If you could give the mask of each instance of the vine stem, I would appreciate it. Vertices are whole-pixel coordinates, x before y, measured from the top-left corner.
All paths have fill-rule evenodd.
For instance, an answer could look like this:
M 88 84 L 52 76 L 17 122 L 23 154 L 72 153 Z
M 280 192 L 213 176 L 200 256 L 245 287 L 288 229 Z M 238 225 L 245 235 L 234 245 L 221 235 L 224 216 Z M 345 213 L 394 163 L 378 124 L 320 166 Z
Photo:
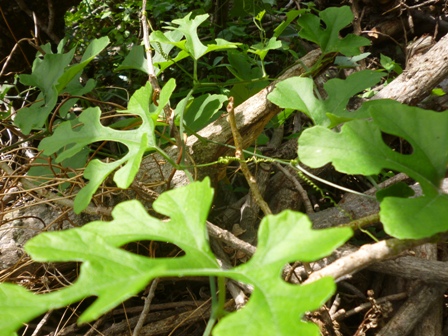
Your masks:
M 143 0 L 142 3 L 141 19 L 143 34 L 143 40 L 145 48 L 147 67 L 148 65 L 149 78 L 148 78 L 154 90 L 159 90 L 160 92 L 160 87 L 157 79 L 155 73 L 154 65 L 153 65 L 151 49 L 149 35 L 149 30 L 147 18 L 146 14 L 146 10 L 147 0 Z
M 231 128 L 236 150 L 235 155 L 239 160 L 241 169 L 249 185 L 251 191 L 253 195 L 256 202 L 265 215 L 273 214 L 272 213 L 268 205 L 264 200 L 256 183 L 256 180 L 250 171 L 245 160 L 242 145 L 243 141 L 241 135 L 238 130 L 236 123 L 234 108 L 234 98 L 229 96 L 228 106 L 227 104 L 228 120 Z
M 146 14 L 147 0 L 142 0 L 141 21 L 143 33 L 143 41 L 145 48 L 146 59 L 148 70 L 148 79 L 153 89 L 153 95 L 152 100 L 154 105 L 158 105 L 157 99 L 158 100 L 161 89 L 155 73 L 155 70 L 153 62 L 149 34 L 149 28 L 147 16 Z M 185 149 L 185 144 L 181 136 L 182 132 L 179 131 L 176 126 L 174 120 L 175 114 L 169 102 L 163 108 L 164 114 L 170 129 L 170 134 L 172 134 L 176 140 L 176 143 L 180 151 L 181 162 L 185 151 L 180 149 Z M 169 186 L 172 177 L 177 169 L 177 164 L 173 164 L 173 169 L 168 179 L 167 184 Z M 186 174 L 190 181 L 192 180 L 191 174 L 186 171 Z M 164 153 L 160 153 L 164 156 L 168 156 Z M 159 152 L 163 152 L 160 149 Z

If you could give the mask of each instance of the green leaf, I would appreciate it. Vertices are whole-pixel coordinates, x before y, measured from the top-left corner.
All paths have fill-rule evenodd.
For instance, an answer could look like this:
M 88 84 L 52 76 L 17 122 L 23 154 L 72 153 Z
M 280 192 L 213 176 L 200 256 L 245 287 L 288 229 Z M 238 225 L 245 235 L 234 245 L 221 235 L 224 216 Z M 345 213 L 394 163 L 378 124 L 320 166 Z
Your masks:
M 399 197 L 401 198 L 414 196 L 415 193 L 413 189 L 409 187 L 410 186 L 402 182 L 398 182 L 400 183 L 395 184 L 384 189 L 379 190 L 376 194 L 376 198 L 381 202 L 384 198 L 389 197 Z
M 400 74 L 404 71 L 403 70 L 399 64 L 394 61 L 389 57 L 382 54 L 380 54 L 380 62 L 384 69 L 389 72 L 394 71 L 398 74 Z
M 228 99 L 227 96 L 223 95 L 213 94 L 215 95 L 206 94 L 194 99 L 192 103 L 190 103 L 185 112 L 183 118 L 186 128 L 191 132 L 196 132 L 200 130 L 209 124 L 214 121 L 221 115 L 222 111 L 220 111 L 224 102 Z
M 306 9 L 302 9 L 300 10 L 289 10 L 286 14 L 286 20 L 284 21 L 278 26 L 274 29 L 274 34 L 273 36 L 277 38 L 280 37 L 283 32 L 289 25 L 292 21 L 293 21 L 300 15 L 307 12 L 307 10 Z
M 143 72 L 149 75 L 149 71 L 146 59 L 144 53 L 145 50 L 143 45 L 134 45 L 130 51 L 121 64 L 117 67 L 116 71 L 131 69 L 135 69 Z
M 231 49 L 235 49 L 239 46 L 243 44 L 242 43 L 230 42 L 225 40 L 225 39 L 218 38 L 214 40 L 217 43 L 211 44 L 207 44 L 207 49 L 205 53 L 205 54 L 210 52 L 213 51 L 226 50 Z
M 401 198 L 391 197 L 385 198 L 381 205 L 381 213 L 380 211 L 381 220 L 385 226 L 385 231 L 390 235 L 402 239 L 418 239 L 428 237 L 438 233 L 448 231 L 448 195 L 441 193 L 415 198 Z
M 337 247 L 343 244 L 352 234 L 351 229 L 340 229 L 312 230 L 310 221 L 306 215 L 287 210 L 276 216 L 267 216 L 262 220 L 258 234 L 258 244 L 257 251 L 247 263 L 230 271 L 237 280 L 254 285 L 255 288 L 247 305 L 241 310 L 222 319 L 214 330 L 214 336 L 234 335 L 236 330 L 243 335 L 319 335 L 319 329 L 310 323 L 300 322 L 305 312 L 317 309 L 335 292 L 335 284 L 331 278 L 325 278 L 305 286 L 298 286 L 286 283 L 281 278 L 281 273 L 285 264 L 298 260 L 310 262 L 328 255 Z M 253 316 L 258 316 L 255 322 Z M 294 297 L 294 301 L 287 299 Z
M 368 57 L 371 53 L 367 52 L 368 53 L 364 53 L 354 56 L 350 57 L 344 56 L 336 56 L 334 64 L 336 65 L 343 68 L 350 68 L 360 66 L 357 62 L 364 59 Z
M 151 33 L 150 37 L 151 45 L 154 53 L 152 57 L 153 64 L 156 68 L 156 75 L 158 72 L 158 68 L 163 72 L 168 67 L 184 58 L 188 57 L 188 53 L 185 51 L 181 51 L 176 57 L 172 58 L 169 55 L 174 46 L 184 47 L 184 42 L 178 43 L 184 36 L 183 32 L 176 30 L 166 32 L 156 31 Z M 148 64 L 146 59 L 145 50 L 143 45 L 133 46 L 133 47 L 122 63 L 117 69 L 118 70 L 135 69 L 143 72 L 149 74 Z
M 40 129 L 45 122 L 56 104 L 57 100 L 57 93 L 49 96 L 47 103 L 44 102 L 42 92 L 38 97 L 35 103 L 28 107 L 24 107 L 18 111 L 15 120 L 14 118 L 14 123 L 21 129 L 22 133 L 26 135 L 30 133 L 32 129 Z
M 353 19 L 353 14 L 348 6 L 344 6 L 339 8 L 333 7 L 327 8 L 319 13 L 320 19 L 314 15 L 310 14 L 303 14 L 297 21 L 302 28 L 298 35 L 301 37 L 318 44 L 322 50 L 322 54 L 326 54 L 334 52 L 339 52 L 347 56 L 353 56 L 359 54 L 359 47 L 369 45 L 370 41 L 366 38 L 350 34 L 341 39 L 339 36 L 339 31 L 351 23 Z M 324 23 L 326 27 L 324 30 L 321 26 L 321 19 Z
M 89 45 L 84 53 L 80 63 L 75 64 L 67 68 L 59 79 L 57 87 L 58 93 L 62 92 L 65 87 L 76 77 L 79 78 L 83 69 L 102 51 L 103 51 L 110 42 L 109 38 L 106 36 L 98 39 L 94 39 Z
M 171 21 L 179 27 L 171 29 L 177 29 L 185 35 L 186 39 L 185 47 L 191 56 L 196 60 L 203 56 L 206 52 L 207 48 L 199 39 L 197 33 L 197 29 L 199 25 L 206 21 L 209 16 L 208 14 L 198 15 L 192 20 L 190 18 L 192 13 L 190 13 L 182 19 L 178 19 Z
M 224 50 L 237 48 L 241 43 L 230 42 L 223 39 L 217 38 L 214 43 L 210 43 L 206 46 L 201 43 L 197 35 L 197 27 L 208 18 L 208 14 L 200 15 L 196 16 L 194 20 L 190 20 L 191 12 L 184 19 L 173 20 L 173 23 L 178 24 L 180 27 L 166 27 L 173 30 L 168 32 L 154 31 L 150 36 L 151 44 L 156 52 L 153 58 L 153 64 L 159 66 L 161 71 L 184 58 L 190 56 L 197 60 L 204 55 L 212 51 Z M 181 51 L 175 58 L 171 59 L 168 55 L 174 46 L 179 47 Z M 144 58 L 143 52 L 138 51 L 138 55 L 132 55 L 137 58 L 137 62 L 141 62 L 140 58 Z M 122 66 L 132 67 L 132 60 L 130 59 L 124 62 Z M 186 40 L 180 40 L 185 36 Z
M 379 82 L 383 75 L 381 73 L 369 70 L 363 70 L 352 74 L 344 80 L 336 78 L 330 80 L 323 85 L 328 94 L 327 100 L 319 100 L 314 94 L 314 82 L 311 78 L 293 77 L 289 78 L 277 84 L 275 88 L 268 96 L 268 100 L 282 108 L 287 108 L 301 111 L 306 114 L 313 120 L 316 125 L 325 126 L 331 128 L 335 126 L 341 122 L 356 118 L 364 117 L 366 113 L 361 111 L 355 113 L 347 111 L 346 106 L 352 96 L 367 88 L 372 86 Z
M 349 174 L 377 175 L 383 168 L 403 172 L 420 183 L 424 195 L 414 199 L 387 197 L 381 202 L 381 219 L 387 233 L 401 239 L 418 239 L 448 230 L 448 196 L 441 191 L 440 184 L 444 177 L 448 159 L 448 134 L 446 130 L 448 126 L 448 112 L 438 113 L 407 106 L 394 101 L 379 100 L 366 103 L 363 107 L 372 119 L 354 120 L 345 124 L 338 133 L 319 126 L 305 130 L 299 140 L 299 156 L 301 161 L 313 168 L 319 167 L 331 162 L 337 170 Z M 390 134 L 405 139 L 412 147 L 412 154 L 401 154 L 388 147 L 382 139 L 382 133 Z
M 171 218 L 168 223 L 149 216 L 141 205 L 136 201 L 131 201 L 120 204 L 113 210 L 113 222 L 93 222 L 78 230 L 69 230 L 71 235 L 60 232 L 41 237 L 36 237 L 27 244 L 26 250 L 38 260 L 78 260 L 89 261 L 82 264 L 80 279 L 66 292 L 79 297 L 78 291 L 88 295 L 97 295 L 98 299 L 80 318 L 80 322 L 86 322 L 97 318 L 124 300 L 140 291 L 153 278 L 163 276 L 175 276 L 199 273 L 204 273 L 203 269 L 219 270 L 219 267 L 208 245 L 205 223 L 214 193 L 207 181 L 195 183 L 186 188 L 178 189 L 163 194 L 154 202 L 154 210 Z M 153 240 L 174 243 L 185 251 L 185 256 L 169 259 L 150 259 L 121 250 L 120 245 L 139 240 Z M 66 238 L 69 243 L 62 243 Z M 48 248 L 42 249 L 43 243 Z M 62 296 L 66 300 L 67 293 Z
M 93 321 L 125 300 L 137 294 L 154 278 L 176 276 L 214 276 L 229 277 L 252 284 L 255 288 L 249 302 L 245 308 L 222 319 L 212 333 L 217 336 L 234 335 L 235 329 L 245 335 L 319 335 L 318 328 L 311 323 L 299 321 L 305 312 L 316 309 L 330 297 L 336 288 L 332 279 L 326 278 L 304 286 L 288 284 L 280 277 L 282 269 L 286 263 L 297 260 L 311 261 L 329 254 L 348 239 L 353 232 L 347 228 L 337 228 L 313 231 L 306 215 L 286 211 L 278 215 L 265 217 L 260 225 L 259 245 L 253 257 L 247 264 L 228 270 L 221 269 L 210 249 L 206 227 L 206 221 L 213 197 L 213 190 L 208 179 L 201 182 L 195 182 L 187 186 L 163 193 L 153 204 L 154 210 L 170 219 L 165 221 L 149 216 L 138 200 L 127 201 L 116 206 L 112 213 L 113 221 L 96 221 L 79 228 L 56 232 L 47 232 L 31 239 L 25 246 L 25 250 L 34 260 L 42 262 L 55 262 L 76 261 L 81 262 L 79 277 L 72 285 L 48 294 L 33 294 L 17 285 L 0 283 L 0 327 L 3 334 L 10 335 L 25 323 L 51 309 L 61 308 L 87 297 L 96 296 L 96 301 L 80 316 L 78 323 Z M 121 248 L 124 244 L 144 240 L 169 242 L 181 248 L 186 255 L 173 258 L 149 258 L 126 251 Z
M 3 336 L 17 336 L 16 330 L 23 326 L 23 321 L 29 321 L 38 316 L 35 311 L 44 312 L 51 308 L 51 298 L 42 296 L 40 297 L 20 286 L 8 283 L 0 283 L 0 305 L 2 308 L 2 314 L 0 314 L 0 324 Z
M 21 130 L 25 135 L 29 134 L 32 129 L 38 129 L 43 125 L 56 104 L 58 97 L 57 85 L 60 78 L 63 74 L 65 68 L 69 63 L 73 57 L 74 53 L 74 49 L 65 54 L 53 54 L 49 53 L 45 54 L 44 59 L 36 58 L 33 64 L 32 74 L 28 74 L 20 75 L 19 77 L 22 84 L 37 87 L 42 91 L 38 98 L 37 102 L 29 107 L 23 108 L 18 111 L 14 122 Z
M 343 118 L 346 120 L 353 118 L 365 117 L 360 111 L 354 112 L 347 111 L 346 106 L 351 98 L 362 91 L 376 85 L 384 75 L 381 72 L 369 70 L 364 70 L 353 73 L 344 80 L 337 78 L 331 79 L 324 84 L 324 88 L 328 95 L 327 101 L 325 99 L 325 104 L 327 112 L 338 118 Z M 329 128 L 335 127 L 337 124 L 332 123 Z
M 230 64 L 227 68 L 236 78 L 242 81 L 249 81 L 253 79 L 257 79 L 262 77 L 262 69 L 254 64 L 253 60 L 245 53 L 237 51 L 231 50 L 227 54 L 228 59 Z
M 123 166 L 114 174 L 114 181 L 119 188 L 127 188 L 132 182 L 138 170 L 144 153 L 150 150 L 158 150 L 155 140 L 154 129 L 154 121 L 167 103 L 175 87 L 175 80 L 171 80 L 160 90 L 159 105 L 155 112 L 150 113 L 149 108 L 152 96 L 152 89 L 149 82 L 142 88 L 136 91 L 129 101 L 128 110 L 122 112 L 139 116 L 143 122 L 139 128 L 128 131 L 116 130 L 102 125 L 100 121 L 101 112 L 99 108 L 89 108 L 83 111 L 79 117 L 79 121 L 83 125 L 76 129 L 72 129 L 72 123 L 68 121 L 58 126 L 52 136 L 42 140 L 38 148 L 44 151 L 44 155 L 50 155 L 64 148 L 66 149 L 57 157 L 56 162 L 60 162 L 76 154 L 89 144 L 99 141 L 113 141 L 120 142 L 127 146 L 129 152 L 122 158 L 112 163 L 104 163 L 98 160 L 91 160 L 83 175 L 90 181 L 75 197 L 75 212 L 79 213 L 88 205 L 93 194 L 106 177 L 119 167 Z
M 297 110 L 302 112 L 309 116 L 314 122 L 317 125 L 327 126 L 331 123 L 326 116 L 326 109 L 323 101 L 317 99 L 314 94 L 314 82 L 311 78 L 297 77 L 291 77 L 277 84 L 275 88 L 268 96 L 268 100 L 282 108 L 287 108 Z
M 37 57 L 33 64 L 32 74 L 28 74 L 20 75 L 19 77 L 22 84 L 37 87 L 42 91 L 40 97 L 44 101 L 38 101 L 31 106 L 19 110 L 15 119 L 16 125 L 21 129 L 24 134 L 29 134 L 32 129 L 39 129 L 45 122 L 57 103 L 58 96 L 70 82 L 79 77 L 85 66 L 93 60 L 93 58 L 105 48 L 110 40 L 106 37 L 101 38 L 93 40 L 86 50 L 80 63 L 70 66 L 68 66 L 74 55 L 74 49 L 64 54 L 60 53 L 56 54 L 52 54 L 50 49 L 48 53 L 44 55 L 43 59 Z
M 251 47 L 248 51 L 255 54 L 259 56 L 262 61 L 263 61 L 267 54 L 269 50 L 273 50 L 278 49 L 282 47 L 282 45 L 281 41 L 277 40 L 276 37 L 272 37 L 266 42 L 261 42 L 257 44 L 251 46 Z

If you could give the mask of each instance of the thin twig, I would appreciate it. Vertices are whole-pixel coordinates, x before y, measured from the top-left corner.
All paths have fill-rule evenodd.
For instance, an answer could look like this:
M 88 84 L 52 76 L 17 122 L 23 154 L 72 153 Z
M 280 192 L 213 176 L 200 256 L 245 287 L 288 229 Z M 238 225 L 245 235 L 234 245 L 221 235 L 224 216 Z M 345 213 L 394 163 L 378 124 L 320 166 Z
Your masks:
M 343 309 L 340 310 L 331 315 L 332 319 L 335 320 L 340 321 L 353 315 L 361 312 L 362 311 L 372 307 L 372 303 L 370 302 L 366 302 L 362 304 L 361 304 L 353 309 L 346 311 Z M 397 301 L 406 299 L 409 295 L 405 292 L 401 292 L 403 293 L 394 294 L 383 297 L 375 300 L 377 304 L 381 304 L 390 301 Z
M 138 321 L 136 326 L 135 327 L 133 332 L 133 336 L 137 336 L 140 335 L 140 332 L 143 326 L 147 316 L 150 310 L 150 306 L 155 294 L 155 291 L 157 287 L 159 281 L 158 277 L 152 281 L 147 297 L 145 299 L 144 307 L 141 313 Z
M 47 312 L 36 327 L 32 335 L 30 336 L 34 336 L 38 335 L 38 334 L 40 330 L 44 325 L 47 321 L 52 312 L 52 310 L 51 310 Z
M 268 205 L 264 200 L 262 196 L 256 183 L 256 180 L 250 172 L 244 157 L 243 148 L 242 146 L 243 142 L 242 138 L 238 130 L 236 123 L 234 108 L 234 101 L 233 97 L 229 97 L 228 106 L 227 104 L 228 119 L 232 132 L 236 150 L 235 155 L 240 161 L 240 166 L 243 173 L 249 185 L 251 191 L 257 204 L 258 204 L 265 215 L 273 214 L 272 213 Z
M 143 40 L 145 48 L 146 59 L 148 70 L 148 79 L 153 89 L 153 95 L 152 100 L 155 105 L 158 105 L 157 99 L 158 100 L 161 89 L 156 76 L 153 62 L 152 57 L 150 41 L 149 34 L 149 28 L 146 14 L 146 10 L 147 0 L 142 0 L 142 7 L 141 16 L 143 35 Z M 163 107 L 165 118 L 170 128 L 170 133 L 176 140 L 177 147 L 179 148 L 180 153 L 180 161 L 183 161 L 184 154 L 189 156 L 186 150 L 182 150 L 185 148 L 185 143 L 182 139 L 181 135 L 178 129 L 175 124 L 175 116 L 169 102 Z M 174 167 L 170 175 L 174 175 L 176 168 Z M 169 178 L 167 185 L 170 186 L 170 180 Z
M 212 237 L 224 242 L 228 245 L 234 249 L 239 250 L 245 253 L 246 255 L 251 256 L 255 253 L 256 247 L 238 238 L 230 232 L 226 230 L 222 229 L 215 225 L 207 221 L 207 226 L 208 234 Z
M 54 43 L 58 44 L 60 42 L 60 38 L 52 31 L 49 30 L 47 26 L 44 25 L 40 19 L 36 15 L 36 23 L 39 28 L 46 33 L 47 36 L 52 39 Z M 32 20 L 33 18 L 33 11 L 29 9 L 24 0 L 15 0 L 18 5 L 19 5 L 20 9 L 26 13 Z
M 283 167 L 278 163 L 275 162 L 274 164 L 294 185 L 296 189 L 300 194 L 305 206 L 306 214 L 310 214 L 314 213 L 314 210 L 306 191 L 304 189 L 300 183 L 288 170 Z

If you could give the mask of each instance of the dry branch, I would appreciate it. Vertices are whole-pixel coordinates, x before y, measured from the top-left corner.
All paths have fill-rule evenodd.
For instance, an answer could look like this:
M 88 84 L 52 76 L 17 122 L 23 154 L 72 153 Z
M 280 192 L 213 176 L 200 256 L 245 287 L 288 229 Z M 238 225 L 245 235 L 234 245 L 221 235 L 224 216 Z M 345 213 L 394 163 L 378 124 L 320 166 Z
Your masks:
M 371 99 L 392 99 L 407 104 L 414 105 L 418 103 L 430 93 L 432 89 L 448 76 L 448 35 L 444 35 L 427 53 L 420 55 L 415 55 L 412 59 L 408 68 L 399 76 Z

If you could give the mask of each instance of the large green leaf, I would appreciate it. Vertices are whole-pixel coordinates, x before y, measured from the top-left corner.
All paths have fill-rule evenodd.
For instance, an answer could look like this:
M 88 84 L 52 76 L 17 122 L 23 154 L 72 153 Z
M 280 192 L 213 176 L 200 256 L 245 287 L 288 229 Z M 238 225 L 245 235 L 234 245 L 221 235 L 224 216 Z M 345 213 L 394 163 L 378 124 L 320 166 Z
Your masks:
M 259 246 L 253 258 L 248 264 L 229 270 L 221 269 L 210 249 L 206 227 L 206 220 L 213 197 L 213 190 L 206 179 L 162 194 L 154 203 L 154 210 L 170 218 L 167 222 L 148 215 L 142 205 L 136 201 L 127 201 L 116 206 L 112 214 L 114 219 L 109 222 L 93 222 L 82 227 L 61 232 L 49 232 L 33 238 L 24 247 L 35 261 L 47 262 L 82 261 L 78 279 L 71 285 L 53 293 L 36 295 L 16 285 L 0 283 L 0 327 L 3 335 L 12 335 L 22 325 L 50 309 L 56 309 L 78 301 L 85 297 L 96 296 L 96 300 L 80 317 L 78 322 L 90 322 L 140 291 L 154 278 L 173 276 L 205 276 L 210 275 L 234 278 L 254 285 L 255 289 L 246 308 L 221 319 L 213 334 L 219 336 L 234 335 L 236 330 L 244 335 L 319 335 L 318 328 L 312 324 L 299 321 L 305 312 L 318 308 L 335 290 L 334 282 L 328 277 L 305 286 L 292 285 L 283 281 L 280 276 L 282 268 L 288 262 L 300 259 L 308 261 L 323 257 L 346 241 L 351 235 L 351 230 L 347 228 L 312 231 L 310 222 L 305 215 L 288 211 L 279 215 L 266 217 L 261 224 L 259 235 Z M 143 240 L 151 240 L 169 242 L 178 246 L 185 252 L 184 256 L 173 258 L 148 258 L 125 251 L 120 247 L 128 243 Z
M 302 28 L 298 35 L 301 37 L 318 44 L 321 47 L 323 55 L 334 52 L 339 52 L 347 56 L 353 56 L 359 54 L 359 47 L 369 45 L 370 41 L 366 38 L 350 34 L 341 39 L 339 35 L 340 30 L 353 22 L 353 15 L 349 6 L 344 6 L 338 8 L 334 7 L 328 8 L 319 13 L 320 20 L 317 16 L 310 14 L 303 14 L 297 21 Z M 325 25 L 325 29 L 321 27 L 321 19 Z
M 116 130 L 102 125 L 100 121 L 101 113 L 99 108 L 89 108 L 83 111 L 78 120 L 83 125 L 73 130 L 71 121 L 64 122 L 57 127 L 53 135 L 42 140 L 38 148 L 44 151 L 44 155 L 50 155 L 59 151 L 64 148 L 63 152 L 57 157 L 56 162 L 61 162 L 76 154 L 89 144 L 99 141 L 111 141 L 120 142 L 127 146 L 129 152 L 122 158 L 108 164 L 95 159 L 90 162 L 83 175 L 91 181 L 77 194 L 75 201 L 75 212 L 79 213 L 88 205 L 93 194 L 108 175 L 121 166 L 114 176 L 114 180 L 118 187 L 127 188 L 132 182 L 138 170 L 145 151 L 158 150 L 155 142 L 154 127 L 154 121 L 168 102 L 175 87 L 175 81 L 171 80 L 160 90 L 159 105 L 151 114 L 149 108 L 152 97 L 152 89 L 149 82 L 142 88 L 136 91 L 129 101 L 128 110 L 122 112 L 139 116 L 143 122 L 139 128 L 127 131 Z
M 445 175 L 448 159 L 448 112 L 438 113 L 404 105 L 394 101 L 380 100 L 364 104 L 362 112 L 370 115 L 372 119 L 354 120 L 346 123 L 338 133 L 319 126 L 305 130 L 299 140 L 299 156 L 301 161 L 313 168 L 319 167 L 331 162 L 337 170 L 349 174 L 358 174 L 369 175 L 378 174 L 383 168 L 403 172 L 420 183 L 424 195 L 415 199 L 405 199 L 394 197 L 385 197 L 381 203 L 381 218 L 386 230 L 389 234 L 401 239 L 425 237 L 448 230 L 448 197 L 440 190 L 440 184 Z M 397 136 L 409 142 L 412 147 L 412 154 L 401 154 L 388 147 L 382 139 L 382 133 Z

